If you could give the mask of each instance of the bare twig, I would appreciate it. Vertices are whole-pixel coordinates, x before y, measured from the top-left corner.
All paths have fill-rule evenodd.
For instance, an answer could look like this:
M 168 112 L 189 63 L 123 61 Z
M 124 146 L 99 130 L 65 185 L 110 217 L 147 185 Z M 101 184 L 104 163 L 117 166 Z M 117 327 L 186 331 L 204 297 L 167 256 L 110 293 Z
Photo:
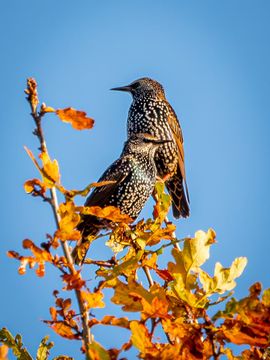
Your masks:
M 44 135 L 42 127 L 41 122 L 44 112 L 38 112 L 37 107 L 39 103 L 37 89 L 37 84 L 34 78 L 29 78 L 27 81 L 27 90 L 26 88 L 27 99 L 30 105 L 31 109 L 31 114 L 33 118 L 36 125 L 36 129 L 32 133 L 37 136 L 40 144 L 40 148 L 41 152 L 48 153 Z M 85 308 L 83 299 L 82 294 L 80 290 L 75 290 L 78 303 L 81 315 L 82 324 L 83 330 L 83 338 L 86 350 L 86 358 L 90 360 L 89 355 L 89 346 L 93 340 L 88 324 L 89 320 L 89 313 Z M 56 226 L 59 230 L 60 217 L 58 211 L 58 201 L 55 187 L 50 189 L 50 202 L 53 212 Z M 74 266 L 73 258 L 72 258 L 67 242 L 61 242 L 62 247 L 64 255 L 66 258 L 69 265 L 69 269 L 71 274 L 75 274 L 77 272 Z
M 149 268 L 147 266 L 143 266 L 143 269 L 147 278 L 150 288 L 153 284 L 154 286 L 154 282 L 151 275 Z

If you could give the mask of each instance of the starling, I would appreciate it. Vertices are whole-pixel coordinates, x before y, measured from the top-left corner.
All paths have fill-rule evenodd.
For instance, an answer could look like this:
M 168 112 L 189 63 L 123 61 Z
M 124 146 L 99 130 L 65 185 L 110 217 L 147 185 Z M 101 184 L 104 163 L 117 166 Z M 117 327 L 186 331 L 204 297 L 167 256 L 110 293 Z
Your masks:
M 155 185 L 157 174 L 154 158 L 155 151 L 166 142 L 171 140 L 160 140 L 149 134 L 138 133 L 130 136 L 128 140 L 126 141 L 120 158 L 113 163 L 103 174 L 98 181 L 100 182 L 107 181 L 114 181 L 114 183 L 95 188 L 85 202 L 85 206 L 98 206 L 102 208 L 108 206 L 114 206 L 119 208 L 120 212 L 127 215 L 134 220 L 136 219 L 148 199 L 152 193 Z M 73 251 L 73 257 L 76 264 L 81 264 L 89 247 L 89 242 L 87 239 L 89 235 L 96 236 L 100 230 L 108 225 L 108 220 L 103 219 L 90 215 L 83 215 L 80 223 L 78 227 L 82 234 L 82 240 L 77 245 Z M 79 251 L 82 256 L 77 256 Z
M 184 217 L 189 217 L 189 196 L 186 181 L 184 158 L 183 137 L 180 125 L 176 115 L 172 107 L 166 99 L 164 90 L 161 84 L 156 81 L 149 78 L 141 78 L 126 86 L 110 89 L 112 90 L 125 91 L 131 93 L 133 100 L 128 115 L 127 127 L 128 137 L 130 137 L 134 134 L 139 133 L 147 133 L 152 135 L 161 140 L 171 140 L 173 141 L 164 143 L 155 153 L 155 163 L 157 168 L 158 176 L 165 180 L 165 184 L 172 199 L 172 204 L 173 214 L 175 218 Z

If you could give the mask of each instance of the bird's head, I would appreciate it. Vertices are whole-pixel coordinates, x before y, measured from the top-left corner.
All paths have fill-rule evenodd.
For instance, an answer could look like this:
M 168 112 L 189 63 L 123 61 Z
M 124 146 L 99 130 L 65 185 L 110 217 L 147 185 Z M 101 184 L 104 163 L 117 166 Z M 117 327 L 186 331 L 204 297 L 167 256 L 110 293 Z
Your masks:
M 165 98 L 165 93 L 163 88 L 161 84 L 154 80 L 146 77 L 133 81 L 131 84 L 125 86 L 113 88 L 111 90 L 130 92 L 134 99 L 135 98 L 146 97 L 161 98 Z
M 130 136 L 130 137 L 126 142 L 124 148 L 124 152 L 133 153 L 144 153 L 153 154 L 161 145 L 165 143 L 172 142 L 172 140 L 162 140 L 154 136 L 147 133 L 138 133 Z

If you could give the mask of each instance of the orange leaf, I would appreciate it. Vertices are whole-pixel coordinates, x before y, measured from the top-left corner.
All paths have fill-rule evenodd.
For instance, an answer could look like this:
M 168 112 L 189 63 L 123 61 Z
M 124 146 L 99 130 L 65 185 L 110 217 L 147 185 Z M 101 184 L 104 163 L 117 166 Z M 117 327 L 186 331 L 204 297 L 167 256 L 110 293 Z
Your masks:
M 24 183 L 24 188 L 26 193 L 31 193 L 33 192 L 37 194 L 38 193 L 40 193 L 42 195 L 44 194 L 46 190 L 46 186 L 40 180 L 35 178 L 36 179 L 29 180 Z
M 86 303 L 86 307 L 87 309 L 96 308 L 103 308 L 105 305 L 103 301 L 102 300 L 104 296 L 103 295 L 101 292 L 92 293 L 85 291 L 81 291 L 81 294 L 85 303 Z
M 270 344 L 269 336 L 270 330 L 270 325 L 266 322 L 259 324 L 254 323 L 249 325 L 244 323 L 245 322 L 235 319 L 231 319 L 233 320 L 227 319 L 222 327 L 223 333 L 228 340 L 233 343 L 238 345 L 247 344 L 251 346 L 268 347 Z
M 90 129 L 92 128 L 94 124 L 94 120 L 91 118 L 87 117 L 85 112 L 76 110 L 70 107 L 69 108 L 61 109 L 56 110 L 56 113 L 60 119 L 64 122 L 71 123 L 72 127 L 75 129 L 79 130 Z
M 67 240 L 80 240 L 81 238 L 81 232 L 75 229 L 78 224 L 80 221 L 80 215 L 76 212 L 77 210 L 73 202 L 74 201 L 68 201 L 68 202 L 60 204 L 59 209 L 58 211 L 61 217 L 61 219 L 59 223 L 59 229 L 55 233 L 55 237 L 56 237 L 64 241 Z
M 117 326 L 129 329 L 130 328 L 129 323 L 129 322 L 128 318 L 124 317 L 120 318 L 116 318 L 115 316 L 111 316 L 107 315 L 108 316 L 104 316 L 104 317 L 101 321 L 102 324 L 105 325 L 110 325 Z
M 153 230 L 153 233 L 151 234 L 147 240 L 147 245 L 154 245 L 158 243 L 162 240 L 173 240 L 175 237 L 174 233 L 176 229 L 176 227 L 174 224 L 170 223 L 168 223 L 165 228 L 158 228 L 157 230 Z
M 150 336 L 146 327 L 142 324 L 137 321 L 133 320 L 135 321 L 131 321 L 130 325 L 131 333 L 132 333 L 131 338 L 132 343 L 140 352 L 144 354 L 147 350 L 152 348 L 153 346 Z
M 64 323 L 65 322 L 56 322 L 49 326 L 57 333 L 57 334 L 63 337 L 71 340 L 74 339 L 80 339 L 80 335 L 77 334 L 73 332 L 72 328 Z
M 56 308 L 52 307 L 50 307 L 49 311 L 50 309 L 50 314 L 53 321 L 57 321 L 57 312 Z
M 8 360 L 7 353 L 8 355 L 8 346 L 4 345 L 1 345 L 0 348 L 0 360 Z
M 151 303 L 142 298 L 141 301 L 143 306 L 143 310 L 142 319 L 149 318 L 165 318 L 169 317 L 168 314 L 168 307 L 169 305 L 166 299 L 159 299 L 158 297 L 154 297 Z
M 66 290 L 70 290 L 74 289 L 79 290 L 85 285 L 85 281 L 81 278 L 80 272 L 79 271 L 73 274 L 66 274 L 62 275 L 63 281 L 67 283 L 67 286 L 63 289 Z
M 90 207 L 85 207 L 82 211 L 83 214 L 88 215 L 94 215 L 94 216 L 107 219 L 117 223 L 118 222 L 122 222 L 129 223 L 133 221 L 134 220 L 127 215 L 123 214 L 122 215 L 119 209 L 113 206 L 109 206 L 102 208 L 98 206 L 92 206 Z

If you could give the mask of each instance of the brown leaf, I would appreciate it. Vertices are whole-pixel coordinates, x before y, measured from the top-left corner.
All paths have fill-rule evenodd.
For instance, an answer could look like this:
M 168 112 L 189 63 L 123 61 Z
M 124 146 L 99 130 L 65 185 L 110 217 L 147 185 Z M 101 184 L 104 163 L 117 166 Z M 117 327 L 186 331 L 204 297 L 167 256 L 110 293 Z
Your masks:
M 91 118 L 87 117 L 85 112 L 76 110 L 70 107 L 69 108 L 61 109 L 56 110 L 56 113 L 60 119 L 64 122 L 70 123 L 74 129 L 79 130 L 90 129 L 92 128 L 94 124 L 94 120 Z
M 155 269 L 155 271 L 157 274 L 158 275 L 164 280 L 167 281 L 171 281 L 175 279 L 173 277 L 167 269 Z

